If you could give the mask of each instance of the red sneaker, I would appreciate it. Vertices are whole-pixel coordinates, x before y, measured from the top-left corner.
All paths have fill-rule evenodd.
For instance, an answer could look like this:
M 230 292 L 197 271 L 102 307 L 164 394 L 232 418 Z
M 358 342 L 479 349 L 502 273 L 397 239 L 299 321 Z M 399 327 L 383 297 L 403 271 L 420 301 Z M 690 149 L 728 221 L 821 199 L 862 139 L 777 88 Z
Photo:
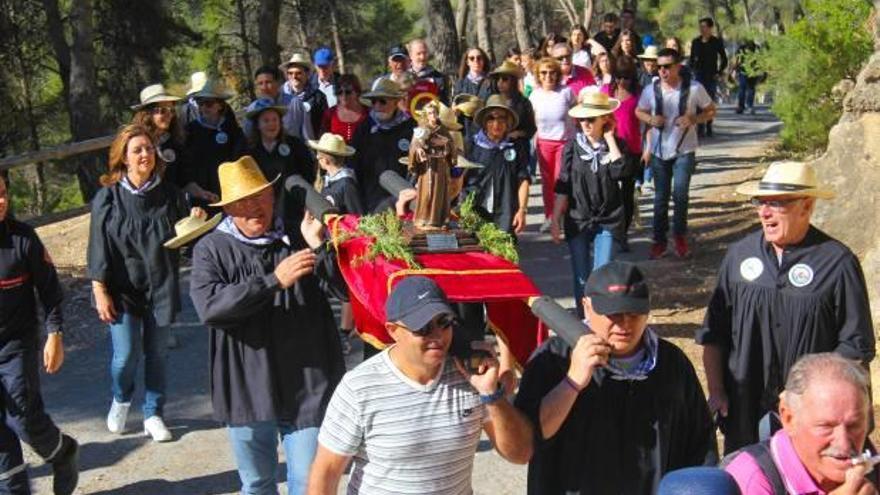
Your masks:
M 676 254 L 680 258 L 684 258 L 688 257 L 691 253 L 686 237 L 683 235 L 675 235 L 674 238 L 674 247 Z
M 659 259 L 665 256 L 667 249 L 667 243 L 660 243 L 656 242 L 652 244 L 649 253 L 649 258 L 653 260 Z

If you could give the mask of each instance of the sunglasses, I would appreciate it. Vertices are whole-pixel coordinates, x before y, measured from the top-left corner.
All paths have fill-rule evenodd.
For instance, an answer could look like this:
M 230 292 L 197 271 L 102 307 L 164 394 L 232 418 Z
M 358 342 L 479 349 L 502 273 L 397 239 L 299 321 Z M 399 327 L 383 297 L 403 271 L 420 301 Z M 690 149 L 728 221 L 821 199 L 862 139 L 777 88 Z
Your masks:
M 489 114 L 486 118 L 486 122 L 493 121 L 503 121 L 507 122 L 508 118 L 506 114 L 500 113 L 496 114 Z
M 443 330 L 452 327 L 456 320 L 453 316 L 446 314 L 417 330 L 410 330 L 413 334 L 420 337 L 424 337 L 430 334 L 435 329 Z
M 468 55 L 467 60 L 472 61 L 482 60 L 482 57 L 480 56 L 469 56 Z
M 558 74 L 556 71 L 552 71 L 548 70 L 549 71 L 539 71 L 539 75 L 546 76 L 551 76 L 551 75 L 555 77 L 559 75 Z
M 755 197 L 757 198 L 751 198 L 750 203 L 754 206 L 758 208 L 762 206 L 767 206 L 775 210 L 779 210 L 784 209 L 788 207 L 792 204 L 803 199 L 802 197 L 790 198 L 785 199 L 769 200 Z
M 173 108 L 164 106 L 157 106 L 150 109 L 150 113 L 156 115 L 169 115 L 173 113 Z
M 342 96 L 353 95 L 357 93 L 352 89 L 340 89 L 342 90 L 338 90 L 335 94 L 338 96 L 340 95 Z
M 384 98 L 373 98 L 370 102 L 374 105 L 378 104 L 380 105 L 384 105 L 388 103 L 388 100 Z
M 657 65 L 658 69 L 664 69 L 668 70 L 675 66 L 677 64 L 659 64 Z
M 592 124 L 593 123 L 597 120 L 598 117 L 585 117 L 587 118 L 582 118 L 576 119 L 580 122 L 587 122 Z

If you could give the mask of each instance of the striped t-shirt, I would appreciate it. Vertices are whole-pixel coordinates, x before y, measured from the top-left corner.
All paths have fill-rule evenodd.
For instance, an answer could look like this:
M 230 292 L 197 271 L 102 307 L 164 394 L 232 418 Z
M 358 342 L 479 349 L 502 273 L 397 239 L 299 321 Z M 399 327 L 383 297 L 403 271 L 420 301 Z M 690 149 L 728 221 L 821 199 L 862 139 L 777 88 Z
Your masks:
M 484 422 L 488 420 L 486 407 L 480 404 L 479 396 L 448 358 L 436 379 L 424 386 L 406 377 L 393 363 L 386 349 L 346 374 L 332 396 L 318 438 L 322 446 L 337 454 L 355 457 L 347 494 L 431 494 L 464 495 L 472 493 L 471 476 L 474 457 Z

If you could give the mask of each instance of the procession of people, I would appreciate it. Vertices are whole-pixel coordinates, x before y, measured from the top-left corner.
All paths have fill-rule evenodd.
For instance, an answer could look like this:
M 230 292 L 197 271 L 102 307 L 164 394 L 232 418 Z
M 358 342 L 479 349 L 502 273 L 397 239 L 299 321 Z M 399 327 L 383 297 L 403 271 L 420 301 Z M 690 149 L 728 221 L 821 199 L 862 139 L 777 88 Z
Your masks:
M 176 440 L 165 422 L 167 355 L 177 344 L 171 329 L 181 310 L 181 264 L 191 265 L 188 296 L 209 336 L 209 387 L 214 419 L 225 427 L 243 495 L 277 494 L 278 445 L 285 451 L 287 494 L 335 495 L 346 473 L 348 494 L 469 494 L 475 453 L 483 434 L 503 459 L 528 466 L 527 494 L 651 494 L 706 482 L 705 493 L 878 493 L 867 436 L 873 425 L 868 367 L 875 356 L 875 337 L 862 266 L 847 246 L 810 224 L 817 203 L 836 196 L 806 162 L 774 162 L 759 181 L 741 185 L 736 192 L 754 206 L 760 227 L 728 247 L 696 339 L 704 354 L 697 364 L 649 324 L 652 282 L 638 264 L 620 260 L 637 225 L 638 198 L 653 186 L 650 261 L 674 254 L 684 271 L 699 248 L 688 234 L 689 195 L 701 141 L 714 137 L 719 77 L 727 70 L 727 54 L 710 18 L 702 18 L 688 58 L 675 38 L 658 47 L 653 36 L 636 33 L 635 11 L 605 15 L 594 37 L 581 25 L 526 50 L 512 49 L 498 65 L 478 46 L 465 49 L 457 75 L 441 73 L 432 65 L 429 44 L 420 38 L 388 48 L 387 71 L 369 82 L 337 71 L 332 49 L 296 50 L 279 67 L 261 66 L 252 75 L 257 98 L 236 110 L 223 79 L 205 72 L 193 73 L 186 96 L 172 95 L 159 81 L 141 90 L 131 122 L 118 129 L 100 189 L 92 201 L 86 273 L 97 318 L 108 327 L 112 346 L 106 429 L 123 435 L 137 389 L 143 387 L 142 430 L 156 443 Z M 516 246 L 527 226 L 530 186 L 540 182 L 543 220 L 535 229 L 568 248 L 574 309 L 584 334 L 572 343 L 553 333 L 517 364 L 504 335 L 488 322 L 484 305 L 451 300 L 427 269 L 389 280 L 384 322 L 388 345 L 363 334 L 326 220 L 306 204 L 315 192 L 341 216 L 395 212 L 421 232 L 444 232 L 452 211 L 465 202 Z M 0 182 L 0 494 L 31 494 L 22 443 L 52 466 L 54 494 L 73 494 L 77 484 L 79 446 L 45 413 L 38 372 L 55 373 L 64 363 L 62 291 L 52 260 L 33 229 L 11 217 L 6 179 Z M 478 362 L 466 362 L 450 350 L 459 325 L 473 325 L 496 338 L 473 343 Z M 754 108 L 755 75 L 741 70 L 738 113 Z M 346 372 L 345 359 L 358 335 L 364 335 L 364 362 Z M 388 171 L 406 183 L 396 192 L 386 185 Z M 45 345 L 37 321 L 43 311 Z M 750 41 L 736 55 L 757 49 Z M 341 303 L 339 320 L 330 306 Z

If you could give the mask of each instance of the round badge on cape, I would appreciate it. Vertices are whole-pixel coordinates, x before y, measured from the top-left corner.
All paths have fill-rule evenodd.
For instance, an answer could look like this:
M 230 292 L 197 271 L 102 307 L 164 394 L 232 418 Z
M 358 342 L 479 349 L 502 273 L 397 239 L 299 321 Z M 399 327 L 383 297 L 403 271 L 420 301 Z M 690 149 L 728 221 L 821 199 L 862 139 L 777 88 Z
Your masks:
M 290 146 L 285 143 L 281 143 L 278 147 L 278 151 L 280 155 L 285 157 L 289 155 L 291 151 Z
M 303 108 L 305 112 L 310 112 L 311 108 L 311 104 L 308 102 L 303 101 Z
M 410 141 L 404 138 L 401 138 L 398 142 L 398 146 L 399 150 L 404 152 L 408 152 L 410 148 Z
M 804 287 L 808 285 L 813 281 L 814 275 L 813 269 L 810 266 L 800 263 L 793 266 L 788 273 L 788 277 L 791 284 L 796 287 Z
M 426 130 L 420 127 L 416 127 L 414 131 L 414 137 L 418 139 L 421 139 L 426 136 L 427 132 Z
M 227 133 L 221 131 L 221 132 L 217 133 L 215 137 L 215 139 L 216 143 L 221 145 L 227 143 L 229 139 L 229 137 Z
M 163 149 L 161 152 L 161 156 L 164 161 L 168 163 L 173 163 L 176 159 L 176 153 L 173 149 L 167 148 L 169 149 Z
M 158 140 L 160 145 L 161 144 L 165 144 L 170 138 L 170 133 L 167 133 L 167 132 L 160 135 Z
M 763 264 L 759 258 L 755 257 L 751 257 L 744 260 L 740 265 L 740 273 L 743 278 L 748 281 L 754 281 L 762 274 L 764 269 Z
M 504 157 L 506 161 L 510 162 L 515 160 L 517 156 L 516 150 L 512 148 L 510 148 L 504 151 Z

